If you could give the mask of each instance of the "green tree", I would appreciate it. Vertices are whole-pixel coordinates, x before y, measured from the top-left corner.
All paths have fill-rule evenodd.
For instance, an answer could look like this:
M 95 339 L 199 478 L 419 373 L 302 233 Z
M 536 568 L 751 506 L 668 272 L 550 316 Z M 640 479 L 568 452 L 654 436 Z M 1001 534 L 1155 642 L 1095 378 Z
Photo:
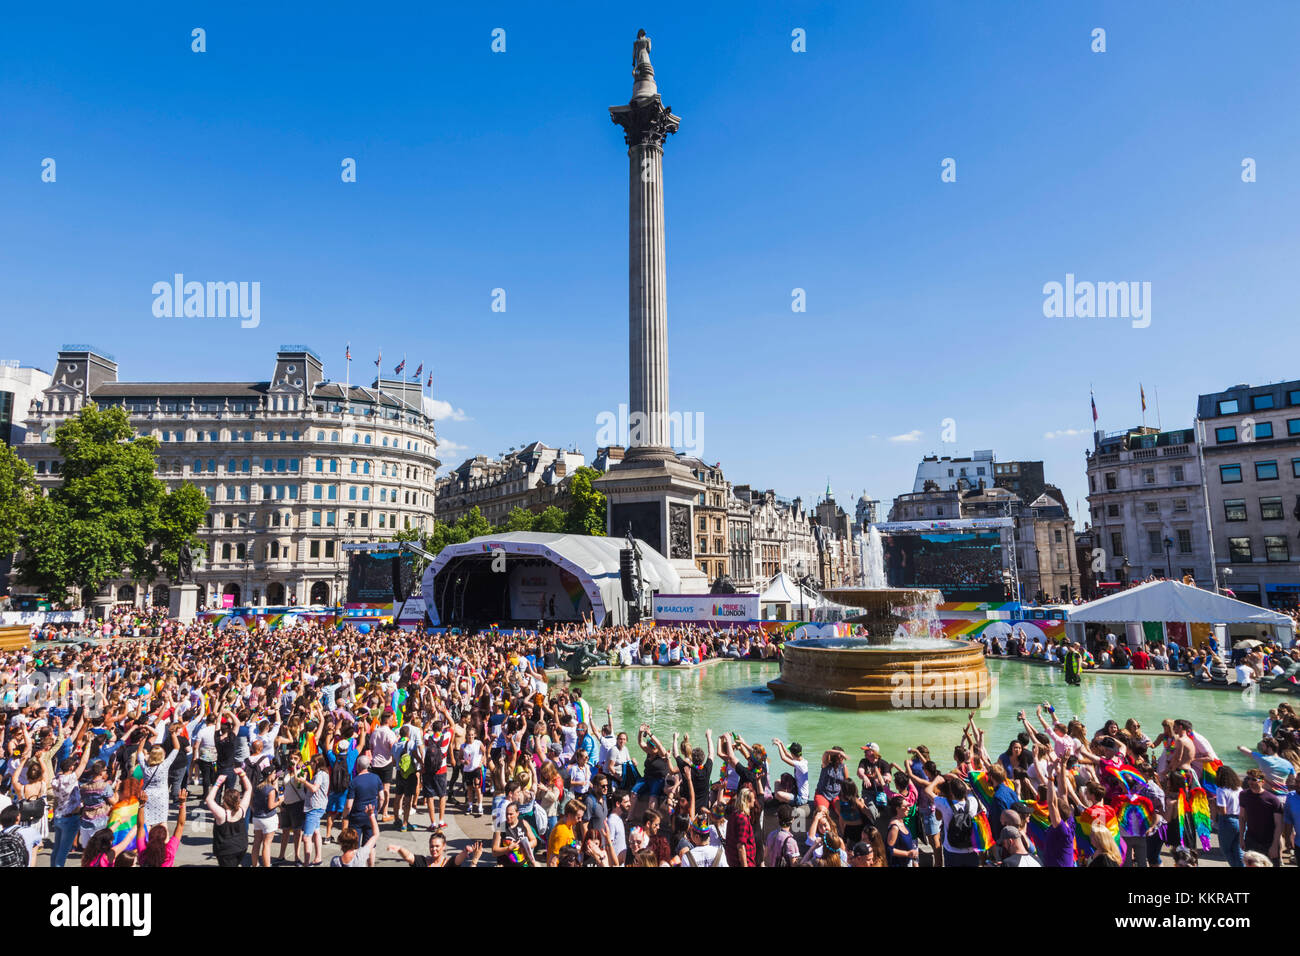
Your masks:
M 508 515 L 505 522 L 495 530 L 502 532 L 529 531 L 536 530 L 534 526 L 539 515 L 516 505 Z
M 549 506 L 541 514 L 537 515 L 532 530 L 540 532 L 553 533 L 564 533 L 569 519 L 565 512 L 556 506 Z
M 21 540 L 20 580 L 52 595 L 88 587 L 97 590 L 107 581 L 126 572 L 137 580 L 151 581 L 163 571 L 175 567 L 176 556 L 182 543 L 198 544 L 194 536 L 207 508 L 206 498 L 193 486 L 182 486 L 172 493 L 154 476 L 156 439 L 136 436 L 123 408 L 89 406 L 57 428 L 53 442 L 62 455 L 62 484 L 38 502 Z
M 599 536 L 604 536 L 606 527 L 606 496 L 594 488 L 593 480 L 601 475 L 596 469 L 584 466 L 574 472 L 570 485 L 571 504 L 567 516 L 566 529 L 569 533 Z
M 0 556 L 10 556 L 19 548 L 22 532 L 31 518 L 34 506 L 41 495 L 32 467 L 17 456 L 8 445 L 0 445 Z
M 482 514 L 478 506 L 474 506 L 470 511 L 463 515 L 456 521 L 454 526 L 457 537 L 457 543 L 466 542 L 476 537 L 491 534 L 493 530 L 492 526 Z

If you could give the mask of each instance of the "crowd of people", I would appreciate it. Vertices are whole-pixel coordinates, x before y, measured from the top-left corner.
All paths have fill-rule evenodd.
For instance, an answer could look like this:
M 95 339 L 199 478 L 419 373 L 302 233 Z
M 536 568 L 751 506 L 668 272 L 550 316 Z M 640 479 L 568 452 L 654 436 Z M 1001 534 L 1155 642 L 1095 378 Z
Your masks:
M 653 660 L 677 647 L 682 661 L 769 653 L 766 637 L 691 627 L 458 635 L 311 626 L 252 632 L 159 622 L 154 635 L 84 645 L 43 643 L 0 660 L 4 770 L 0 784 L 0 865 L 65 864 L 71 858 L 86 866 L 173 866 L 183 837 L 201 819 L 212 842 L 203 859 L 219 865 L 371 866 L 381 851 L 415 866 L 477 865 L 486 857 L 501 866 L 1035 866 L 1196 864 L 1217 830 L 1218 847 L 1232 865 L 1278 865 L 1300 835 L 1300 795 L 1294 790 L 1300 758 L 1300 719 L 1286 702 L 1273 710 L 1260 738 L 1241 750 L 1254 765 L 1242 780 L 1187 719 L 1168 720 L 1152 740 L 1133 719 L 1092 729 L 1039 705 L 1001 752 L 971 718 L 947 755 L 924 745 L 889 755 L 867 742 L 855 766 L 842 742 L 756 741 L 730 729 L 701 738 L 617 724 L 610 707 L 598 712 L 579 689 L 546 674 L 556 641 L 591 640 L 613 659 Z M 453 852 L 446 839 L 449 818 L 491 821 L 491 835 Z M 382 835 L 427 830 L 427 853 L 419 853 Z

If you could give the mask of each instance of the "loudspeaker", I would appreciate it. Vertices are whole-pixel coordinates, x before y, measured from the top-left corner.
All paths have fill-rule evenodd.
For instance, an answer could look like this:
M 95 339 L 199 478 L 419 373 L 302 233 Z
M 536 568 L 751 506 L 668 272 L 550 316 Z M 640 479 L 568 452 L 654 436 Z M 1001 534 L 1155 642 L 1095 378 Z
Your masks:
M 402 557 L 400 553 L 392 560 L 392 588 L 395 601 L 400 602 L 405 601 L 407 596 L 402 571 Z
M 637 587 L 635 554 L 632 549 L 625 548 L 620 550 L 620 579 L 623 599 L 631 602 L 637 600 Z

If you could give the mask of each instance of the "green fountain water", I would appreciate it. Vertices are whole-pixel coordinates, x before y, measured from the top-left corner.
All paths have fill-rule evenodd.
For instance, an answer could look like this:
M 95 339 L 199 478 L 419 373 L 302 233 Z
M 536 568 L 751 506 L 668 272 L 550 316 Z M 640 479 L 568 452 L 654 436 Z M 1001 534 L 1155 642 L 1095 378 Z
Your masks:
M 646 722 L 667 746 L 674 731 L 689 733 L 693 743 L 702 740 L 707 727 L 716 733 L 737 731 L 748 741 L 770 747 L 771 737 L 800 742 L 814 766 L 822 750 L 837 745 L 855 753 L 865 742 L 879 743 L 886 757 L 900 763 L 908 747 L 926 744 L 942 768 L 948 768 L 952 746 L 959 740 L 967 712 L 950 710 L 850 711 L 772 698 L 765 685 L 780 672 L 776 663 L 722 662 L 697 670 L 662 668 L 593 671 L 581 685 L 584 696 L 598 715 L 611 705 L 617 728 L 634 737 L 639 723 Z M 1136 717 L 1149 738 L 1159 736 L 1161 719 L 1186 717 L 1212 742 L 1222 759 L 1242 771 L 1254 764 L 1234 750 L 1238 744 L 1257 745 L 1268 709 L 1286 698 L 1265 694 L 1251 700 L 1237 692 L 1193 691 L 1174 678 L 1134 675 L 1085 676 L 1081 686 L 1069 687 L 1058 669 L 990 659 L 988 667 L 996 682 L 996 712 L 977 713 L 976 724 L 988 731 L 988 750 L 995 758 L 1021 728 L 1015 715 L 1025 708 L 1032 722 L 1034 706 L 1048 699 L 1065 720 L 1077 713 L 1091 734 L 1110 718 Z

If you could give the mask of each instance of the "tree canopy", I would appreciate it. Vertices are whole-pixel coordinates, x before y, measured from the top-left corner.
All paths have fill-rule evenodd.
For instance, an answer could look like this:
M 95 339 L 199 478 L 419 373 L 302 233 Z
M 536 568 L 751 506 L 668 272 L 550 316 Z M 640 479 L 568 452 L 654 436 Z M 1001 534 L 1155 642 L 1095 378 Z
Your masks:
M 181 545 L 201 546 L 195 534 L 207 510 L 207 498 L 188 482 L 170 492 L 155 476 L 157 440 L 135 435 L 124 408 L 100 408 L 91 404 L 56 429 L 53 442 L 62 456 L 61 485 L 32 500 L 20 525 L 19 580 L 53 595 L 87 587 L 97 590 L 113 578 L 126 574 L 139 581 L 150 582 L 165 572 L 174 575 Z

